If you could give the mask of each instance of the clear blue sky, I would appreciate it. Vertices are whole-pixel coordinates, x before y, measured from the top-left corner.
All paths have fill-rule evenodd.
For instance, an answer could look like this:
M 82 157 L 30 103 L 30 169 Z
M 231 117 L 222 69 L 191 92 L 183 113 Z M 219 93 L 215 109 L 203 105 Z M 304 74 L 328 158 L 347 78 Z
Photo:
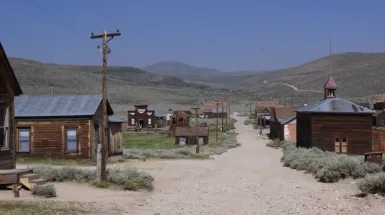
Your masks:
M 3 0 L 1 4 L 0 23 L 1 42 L 10 56 L 20 57 L 55 63 L 99 65 L 101 61 L 101 54 L 96 47 L 101 41 L 88 39 L 91 32 L 99 33 L 104 29 L 111 31 L 120 29 L 122 36 L 113 40 L 109 45 L 112 50 L 109 60 L 109 65 L 131 65 L 140 67 L 165 60 L 174 60 L 194 65 L 217 68 L 225 71 L 251 69 L 275 69 L 298 65 L 328 54 L 329 50 L 329 35 L 333 38 L 333 52 L 350 52 L 354 51 L 373 52 L 381 52 L 385 50 L 385 0 L 364 1 L 360 0 L 230 0 L 114 0 L 107 1 L 97 0 L 34 0 L 51 12 L 47 12 L 37 6 L 30 0 Z

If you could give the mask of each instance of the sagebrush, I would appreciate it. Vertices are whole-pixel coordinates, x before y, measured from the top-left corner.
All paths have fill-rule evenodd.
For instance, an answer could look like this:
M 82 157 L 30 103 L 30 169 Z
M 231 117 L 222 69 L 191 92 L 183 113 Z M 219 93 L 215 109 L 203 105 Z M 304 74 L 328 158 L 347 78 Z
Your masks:
M 47 198 L 57 197 L 56 196 L 56 189 L 53 184 L 43 184 L 45 185 L 40 185 L 34 186 L 31 190 L 32 195 L 37 196 L 41 196 Z
M 126 167 L 112 167 L 107 169 L 107 182 L 113 184 L 118 185 L 122 187 L 126 190 L 140 190 L 142 189 L 151 191 L 153 188 L 153 183 L 152 185 L 154 179 L 149 173 L 137 170 L 137 169 Z M 95 180 L 97 179 L 97 170 L 95 169 L 65 166 L 63 168 L 62 166 L 58 167 L 46 165 L 47 166 L 38 166 L 33 168 L 33 171 L 46 179 L 51 182 L 75 181 L 92 183 L 96 184 Z M 106 186 L 98 184 L 97 186 Z
M 362 191 L 364 193 L 372 193 L 370 194 L 378 193 L 384 195 L 385 195 L 385 173 L 383 172 L 374 174 L 370 175 L 367 175 L 364 179 L 360 180 L 357 184 L 358 189 Z
M 336 182 L 341 179 L 351 177 L 355 179 L 364 177 L 369 174 L 381 172 L 381 166 L 377 164 L 369 163 L 364 162 L 361 158 L 354 156 L 342 155 L 331 152 L 325 152 L 316 148 L 307 149 L 303 148 L 298 148 L 292 143 L 286 142 L 282 144 L 283 155 L 281 160 L 285 166 L 312 174 L 318 181 L 328 183 Z

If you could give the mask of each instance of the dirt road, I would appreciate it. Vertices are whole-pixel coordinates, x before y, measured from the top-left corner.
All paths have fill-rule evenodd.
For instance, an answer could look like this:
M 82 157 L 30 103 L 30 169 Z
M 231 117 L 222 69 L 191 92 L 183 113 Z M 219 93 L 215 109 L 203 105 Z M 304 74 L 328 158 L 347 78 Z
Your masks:
M 155 178 L 155 191 L 148 193 L 117 191 L 91 188 L 81 184 L 60 183 L 56 185 L 58 196 L 55 201 L 68 201 L 95 202 L 99 205 L 120 208 L 130 215 L 186 215 L 193 214 L 216 215 L 231 215 L 264 214 L 268 215 L 283 214 L 323 214 L 327 215 L 348 214 L 369 214 L 373 215 L 385 214 L 385 203 L 383 198 L 372 196 L 361 198 L 353 196 L 358 193 L 353 180 L 345 180 L 335 184 L 326 184 L 320 183 L 310 176 L 297 171 L 282 167 L 280 160 L 282 154 L 281 150 L 265 147 L 267 141 L 258 137 L 255 130 L 243 124 L 243 118 L 237 117 L 236 129 L 239 134 L 238 139 L 242 146 L 231 150 L 211 160 L 172 160 L 137 162 L 129 164 L 149 171 Z M 22 193 L 22 199 L 32 199 L 27 193 Z
M 358 192 L 353 181 L 346 180 L 336 184 L 323 184 L 318 182 L 310 176 L 281 166 L 280 159 L 282 152 L 265 146 L 266 140 L 258 139 L 256 132 L 249 126 L 244 126 L 242 118 L 237 118 L 236 128 L 239 135 L 239 140 L 242 146 L 217 157 L 213 160 L 203 161 L 169 161 L 157 163 L 157 167 L 151 164 L 144 163 L 143 168 L 151 166 L 159 169 L 151 171 L 156 179 L 156 190 L 132 210 L 138 214 L 148 215 L 158 213 L 166 215 L 181 214 L 185 215 L 189 214 L 222 215 L 233 214 L 237 215 L 250 214 L 353 214 L 385 214 L 385 205 L 382 199 L 373 197 L 359 198 L 353 196 Z

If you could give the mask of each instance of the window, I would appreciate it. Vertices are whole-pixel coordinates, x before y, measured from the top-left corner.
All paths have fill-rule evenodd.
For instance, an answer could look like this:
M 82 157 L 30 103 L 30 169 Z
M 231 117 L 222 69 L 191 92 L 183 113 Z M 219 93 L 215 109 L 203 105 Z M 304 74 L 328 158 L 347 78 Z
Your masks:
M 77 129 L 75 128 L 69 128 L 67 129 L 66 142 L 66 150 L 69 151 L 77 151 Z
M 348 146 L 347 138 L 345 136 L 342 140 L 341 147 L 341 153 L 347 154 Z
M 18 152 L 29 152 L 30 146 L 30 129 L 26 128 L 25 128 L 17 130 L 19 131 L 19 139 Z
M 135 119 L 133 117 L 131 120 L 131 125 L 135 125 Z
M 378 125 L 385 125 L 385 119 L 383 118 L 379 118 L 378 121 Z
M 148 122 L 149 127 L 152 123 L 151 122 L 151 118 L 150 119 L 149 117 Z
M 8 111 L 8 107 L 0 107 L 0 149 L 5 149 L 9 148 L 8 137 L 8 128 L 9 120 Z

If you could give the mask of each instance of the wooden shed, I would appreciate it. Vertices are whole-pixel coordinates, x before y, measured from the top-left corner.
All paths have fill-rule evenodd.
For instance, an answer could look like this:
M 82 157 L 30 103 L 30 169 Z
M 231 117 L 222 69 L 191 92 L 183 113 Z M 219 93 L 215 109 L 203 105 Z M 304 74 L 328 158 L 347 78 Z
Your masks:
M 178 127 L 190 127 L 190 116 L 189 116 L 184 112 L 186 111 L 174 111 L 170 121 L 169 136 L 174 136 L 175 134 L 175 129 Z
M 270 123 L 270 129 L 269 138 L 271 139 L 275 139 L 277 138 L 281 140 L 284 140 L 284 127 L 282 123 L 282 122 L 287 120 L 295 116 L 295 109 L 292 107 L 271 107 L 270 110 L 271 114 Z
M 198 135 L 200 145 L 208 144 L 209 138 L 209 132 L 208 127 L 194 126 L 192 127 L 176 127 L 175 132 L 175 143 L 178 145 L 187 145 L 196 144 L 196 138 Z
M 109 145 L 108 152 L 109 156 L 123 154 L 123 148 L 122 141 L 123 143 L 122 132 L 122 125 L 124 122 L 123 120 L 109 116 L 109 127 L 108 125 L 109 132 Z
M 0 42 L 0 170 L 9 169 L 15 169 L 15 146 L 13 137 L 15 136 L 14 113 L 14 97 L 22 94 L 22 91 L 4 50 L 2 45 Z
M 15 109 L 16 133 L 15 137 L 16 145 L 16 152 L 21 153 L 38 156 L 54 156 L 80 158 L 88 158 L 95 163 L 96 159 L 96 153 L 98 144 L 101 139 L 101 129 L 99 129 L 102 122 L 102 95 L 51 95 L 21 96 L 15 97 Z M 107 101 L 108 115 L 113 115 L 113 110 Z
M 155 128 L 156 122 L 155 111 L 148 108 L 148 105 L 144 104 L 136 104 L 138 105 L 134 105 L 135 109 L 136 110 L 129 110 L 128 113 L 128 125 L 130 126 L 134 126 L 144 128 Z
M 324 99 L 300 108 L 296 110 L 297 126 L 297 147 L 317 147 L 323 150 L 337 152 L 335 153 L 355 154 L 360 155 L 372 151 L 372 115 L 374 111 L 341 98 L 338 98 L 336 92 L 337 87 L 331 75 L 324 87 Z

